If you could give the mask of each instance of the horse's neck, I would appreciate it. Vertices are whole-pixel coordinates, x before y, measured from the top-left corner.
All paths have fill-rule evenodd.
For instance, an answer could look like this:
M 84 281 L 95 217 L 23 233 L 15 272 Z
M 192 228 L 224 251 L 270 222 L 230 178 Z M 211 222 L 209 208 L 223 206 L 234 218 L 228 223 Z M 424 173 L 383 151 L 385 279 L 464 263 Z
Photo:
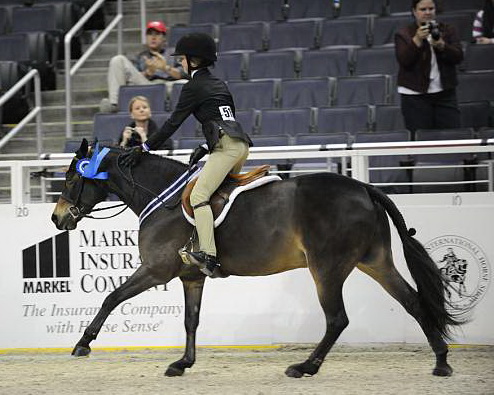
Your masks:
M 149 203 L 153 199 L 173 183 L 187 169 L 172 162 L 167 163 L 165 159 L 158 160 L 158 158 L 148 158 L 148 160 L 144 161 L 138 166 L 132 169 L 131 174 L 126 168 L 124 177 L 117 169 L 117 175 L 113 178 L 115 181 L 113 192 L 117 194 L 123 202 L 125 202 L 138 216 Z

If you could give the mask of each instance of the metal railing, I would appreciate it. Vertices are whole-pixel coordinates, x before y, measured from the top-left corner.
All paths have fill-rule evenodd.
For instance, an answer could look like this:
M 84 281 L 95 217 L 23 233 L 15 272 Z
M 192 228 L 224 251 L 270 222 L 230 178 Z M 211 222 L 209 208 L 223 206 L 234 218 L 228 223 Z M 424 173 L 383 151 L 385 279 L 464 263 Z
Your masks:
M 97 0 L 93 5 L 75 25 L 70 30 L 65 36 L 64 40 L 65 52 L 65 82 L 66 98 L 65 102 L 66 108 L 66 137 L 70 139 L 73 135 L 72 130 L 72 78 L 79 69 L 106 38 L 110 33 L 114 27 L 118 25 L 117 32 L 117 48 L 118 54 L 122 54 L 122 46 L 123 38 L 122 25 L 123 11 L 122 0 L 117 0 L 117 13 L 104 30 L 99 34 L 97 38 L 84 53 L 78 61 L 71 67 L 71 41 L 75 35 L 96 11 L 107 0 Z
M 42 143 L 42 129 L 41 106 L 41 90 L 40 77 L 38 72 L 36 69 L 32 69 L 1 97 L 0 98 L 0 109 L 9 100 L 21 89 L 29 83 L 34 78 L 34 89 L 35 105 L 23 119 L 0 140 L 0 149 L 4 147 L 10 139 L 17 135 L 18 132 L 22 130 L 24 126 L 28 123 L 36 116 L 37 155 L 39 156 L 42 152 L 43 148 Z
M 254 162 L 258 164 L 262 161 L 295 161 L 299 159 L 322 160 L 316 168 L 307 168 L 296 173 L 323 171 L 334 171 L 332 164 L 335 159 L 348 158 L 350 166 L 341 170 L 344 175 L 351 171 L 351 177 L 368 183 L 370 172 L 397 169 L 404 170 L 406 167 L 369 167 L 369 157 L 380 156 L 426 155 L 471 153 L 475 154 L 490 153 L 494 156 L 494 138 L 486 141 L 477 140 L 388 143 L 364 143 L 354 144 L 350 150 L 345 144 L 329 145 L 285 146 L 281 147 L 252 147 L 246 167 L 252 166 Z M 19 206 L 29 203 L 44 202 L 48 201 L 51 196 L 60 194 L 60 190 L 53 190 L 49 191 L 46 184 L 52 181 L 62 180 L 65 170 L 73 158 L 73 154 L 45 154 L 44 159 L 31 161 L 0 161 L 0 168 L 6 168 L 11 175 L 11 197 L 9 203 Z M 485 169 L 485 178 L 468 181 L 452 181 L 444 182 L 440 180 L 432 182 L 406 183 L 402 182 L 375 184 L 377 186 L 387 186 L 420 185 L 465 184 L 473 183 L 484 186 L 484 190 L 494 192 L 494 160 L 485 160 L 473 166 Z M 168 156 L 174 159 L 187 163 L 191 152 L 190 148 L 171 151 L 157 151 L 156 153 Z M 33 173 L 42 174 L 48 173 L 52 175 L 47 177 L 42 176 L 35 179 L 42 179 L 37 188 L 35 200 L 31 183 Z M 442 164 L 435 166 L 417 166 L 412 168 L 442 168 Z M 58 176 L 52 176 L 58 172 Z

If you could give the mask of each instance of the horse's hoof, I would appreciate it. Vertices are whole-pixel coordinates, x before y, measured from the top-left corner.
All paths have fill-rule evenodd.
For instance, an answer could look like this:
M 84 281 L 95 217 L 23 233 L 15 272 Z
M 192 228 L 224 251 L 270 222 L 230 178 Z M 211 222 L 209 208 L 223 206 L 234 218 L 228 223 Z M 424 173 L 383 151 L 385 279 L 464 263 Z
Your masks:
M 436 366 L 433 371 L 432 374 L 436 376 L 447 377 L 451 376 L 453 372 L 453 370 L 451 366 L 447 364 L 443 365 L 445 366 Z
M 286 376 L 293 378 L 299 378 L 303 377 L 304 374 L 299 369 L 301 365 L 299 364 L 295 364 L 297 365 L 292 365 L 287 368 L 285 372 Z
M 72 354 L 73 356 L 80 357 L 88 356 L 90 354 L 91 350 L 91 349 L 89 346 L 85 347 L 81 346 L 77 346 L 73 349 Z
M 165 376 L 170 377 L 175 377 L 182 376 L 184 373 L 184 369 L 181 369 L 170 365 L 167 369 L 165 373 Z

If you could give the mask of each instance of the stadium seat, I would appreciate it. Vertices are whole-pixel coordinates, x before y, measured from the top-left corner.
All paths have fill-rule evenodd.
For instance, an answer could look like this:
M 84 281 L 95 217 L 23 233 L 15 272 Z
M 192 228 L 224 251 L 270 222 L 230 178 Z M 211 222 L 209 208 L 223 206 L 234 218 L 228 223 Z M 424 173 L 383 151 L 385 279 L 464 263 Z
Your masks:
M 111 144 L 117 144 L 120 138 L 121 134 L 123 130 L 132 120 L 129 114 L 119 114 L 99 113 L 95 113 L 93 121 L 93 137 L 101 141 L 111 142 Z
M 177 143 L 176 148 L 179 149 L 194 149 L 200 145 L 205 143 L 206 141 L 204 137 L 182 137 L 177 140 Z
M 370 114 L 371 108 L 367 105 L 362 105 L 358 106 L 320 108 L 317 110 L 316 121 L 317 133 L 337 133 L 346 132 L 352 135 L 360 131 L 366 131 L 370 130 Z
M 324 77 L 322 78 L 315 78 L 293 79 L 282 80 L 280 85 L 281 101 L 281 107 L 284 108 L 309 107 L 324 107 L 332 105 L 332 92 L 334 88 L 335 79 L 330 77 Z
M 371 14 L 380 15 L 384 12 L 383 9 L 383 1 L 371 0 L 344 0 L 339 3 L 341 4 L 340 9 L 339 15 L 342 16 L 368 15 Z
M 28 114 L 29 110 L 28 91 L 25 87 L 18 92 L 0 108 L 0 123 L 11 124 L 17 123 Z M 0 97 L 11 88 L 25 75 L 26 68 L 19 65 L 18 62 L 10 61 L 0 61 Z
M 405 128 L 403 117 L 401 111 L 401 107 L 398 105 L 376 105 L 375 108 L 373 130 L 378 131 L 385 131 L 404 130 Z
M 394 75 L 398 73 L 398 64 L 396 58 L 394 45 L 387 45 L 385 46 L 366 48 L 359 48 L 354 51 L 354 57 L 355 61 L 354 72 L 355 75 L 375 74 L 385 74 Z
M 373 170 L 370 168 L 410 166 L 412 162 L 410 157 L 406 155 L 383 155 L 381 156 L 369 156 L 369 180 L 371 184 L 392 183 L 407 183 L 411 182 L 411 177 L 412 171 L 405 169 Z M 356 133 L 354 143 L 372 143 L 395 142 L 405 142 L 411 140 L 410 132 L 406 130 L 396 130 L 387 132 Z M 390 194 L 403 193 L 411 193 L 411 186 L 390 185 L 388 186 L 379 186 L 383 191 Z
M 237 22 L 266 21 L 280 21 L 286 19 L 282 9 L 284 4 L 283 0 L 238 0 L 238 15 Z
M 287 8 L 288 16 L 291 19 L 316 18 L 328 18 L 333 16 L 332 6 L 328 6 L 328 2 L 323 0 L 309 0 L 297 1 L 292 0 L 288 1 L 289 7 Z
M 358 18 L 348 18 L 324 20 L 322 23 L 320 45 L 320 47 L 323 47 L 339 45 L 353 45 L 366 46 L 371 43 L 370 24 L 371 17 L 360 17 Z
M 320 21 L 312 19 L 304 19 L 302 20 L 293 20 L 281 22 L 273 22 L 269 23 L 269 49 L 298 48 L 303 48 L 308 49 L 315 48 L 318 44 L 319 39 L 318 34 Z
M 224 25 L 219 25 L 219 36 L 218 51 L 220 52 L 236 50 L 251 50 L 258 51 L 268 49 L 267 27 L 265 22 L 252 22 L 250 23 L 244 23 Z
M 235 114 L 235 120 L 241 124 L 243 130 L 250 135 L 257 133 L 258 126 L 259 110 L 250 109 L 248 110 L 237 110 Z
M 456 12 L 441 13 L 437 17 L 438 22 L 442 22 L 450 25 L 454 27 L 460 40 L 466 42 L 470 42 L 472 38 L 472 27 L 475 16 L 476 11 L 460 11 Z
M 494 99 L 494 71 L 478 71 L 474 72 L 472 71 L 458 74 L 459 83 L 457 89 L 458 102 L 468 102 L 485 100 L 490 101 Z
M 309 108 L 300 108 L 296 109 L 263 109 L 260 114 L 259 131 L 259 135 L 280 135 L 287 134 L 293 136 L 297 135 L 299 133 L 310 133 L 314 128 L 312 110 Z
M 485 0 L 471 0 L 467 1 L 463 0 L 448 0 L 442 2 L 441 12 L 446 12 L 462 10 L 478 10 L 482 9 Z
M 248 72 L 248 53 L 244 52 L 235 52 L 223 53 L 221 52 L 217 54 L 218 60 L 215 64 L 213 68 L 210 68 L 211 72 L 219 78 L 225 81 L 238 80 L 243 80 L 247 78 Z
M 394 37 L 397 30 L 402 27 L 412 23 L 413 21 L 409 12 L 405 15 L 391 15 L 389 16 L 376 18 L 374 21 L 373 38 L 373 45 L 381 45 L 390 44 L 394 43 Z M 407 0 L 408 6 L 410 8 L 410 1 Z
M 269 80 L 234 81 L 229 82 L 228 86 L 230 91 L 233 96 L 235 104 L 237 110 L 249 109 L 253 108 L 257 109 L 270 108 L 274 108 L 278 107 L 279 95 L 279 81 L 273 79 Z
M 465 58 L 463 64 L 464 69 L 468 71 L 487 70 L 494 70 L 494 45 L 483 45 L 471 44 L 466 48 Z
M 10 30 L 10 21 L 8 11 L 6 8 L 2 8 L 0 4 L 0 35 L 7 34 Z
M 119 87 L 118 112 L 129 112 L 129 103 L 132 98 L 136 96 L 144 96 L 149 100 L 152 113 L 165 111 L 166 91 L 166 85 L 162 84 L 154 84 L 152 85 L 127 85 Z
M 303 51 L 302 54 L 300 70 L 300 74 L 302 78 L 310 77 L 333 76 L 331 77 L 345 76 L 349 75 L 353 62 L 353 56 L 354 46 L 344 46 L 337 48 L 332 48 L 316 50 Z
M 267 52 L 250 53 L 249 56 L 248 79 L 274 78 L 295 78 L 299 69 L 301 54 L 297 51 L 271 51 Z
M 40 5 L 36 7 L 14 7 L 13 9 L 12 32 L 17 33 L 21 32 L 44 31 L 57 31 L 57 23 L 55 6 L 48 4 L 46 5 Z
M 478 163 L 475 156 L 470 153 L 452 153 L 448 154 L 415 155 L 415 167 L 413 171 L 413 178 L 414 182 L 423 182 L 438 183 L 434 185 L 414 185 L 413 190 L 416 193 L 464 192 L 474 190 L 473 185 L 463 184 L 439 184 L 439 182 L 450 182 L 471 181 L 476 179 L 476 172 L 475 168 L 463 168 L 458 166 Z M 415 133 L 415 141 L 459 140 L 476 138 L 472 129 L 467 128 L 465 129 L 429 130 L 417 130 Z M 423 166 L 456 166 L 458 167 L 440 168 L 420 168 Z
M 364 76 L 342 77 L 338 77 L 336 81 L 335 98 L 334 105 L 342 106 L 364 104 L 390 104 L 391 77 L 388 75 L 362 75 Z
M 396 13 L 410 13 L 408 14 L 411 18 L 411 1 L 407 0 L 392 0 L 387 2 L 388 3 L 388 7 L 389 13 L 393 14 Z
M 235 0 L 194 0 L 191 2 L 190 13 L 190 24 L 213 23 L 231 23 L 234 19 L 234 8 Z
M 266 147 L 287 146 L 291 145 L 291 140 L 290 136 L 286 135 L 278 135 L 262 136 L 256 135 L 250 136 L 254 147 Z M 257 166 L 268 164 L 272 166 L 275 166 L 278 171 L 286 171 L 291 169 L 293 164 L 292 160 L 276 159 L 258 159 L 256 160 L 249 160 L 248 166 L 244 166 L 243 171 L 248 171 L 252 169 Z M 286 178 L 287 176 L 282 173 L 280 176 Z
M 167 45 L 170 47 L 175 47 L 179 39 L 183 36 L 187 34 L 195 32 L 206 33 L 210 35 L 214 38 L 216 38 L 218 34 L 218 29 L 217 25 L 210 23 L 204 24 L 197 24 L 185 26 L 181 25 L 175 25 L 171 27 L 169 32 L 167 35 Z
M 293 165 L 292 170 L 296 173 L 307 173 L 325 171 L 336 172 L 340 174 L 345 173 L 348 163 L 347 159 L 342 162 L 342 158 L 306 158 L 304 159 L 297 159 Z M 347 149 L 352 144 L 352 136 L 348 133 L 336 133 L 326 134 L 311 133 L 307 134 L 299 134 L 295 136 L 295 145 L 319 145 L 321 146 L 320 150 L 328 150 L 327 145 L 335 145 L 333 144 L 343 145 L 343 147 L 337 149 Z M 341 169 L 344 162 L 345 168 Z
M 491 118 L 491 114 L 492 108 L 488 101 L 477 101 L 473 102 L 468 102 L 460 103 L 459 105 L 461 117 L 461 128 L 471 128 L 478 129 L 486 127 L 494 126 Z

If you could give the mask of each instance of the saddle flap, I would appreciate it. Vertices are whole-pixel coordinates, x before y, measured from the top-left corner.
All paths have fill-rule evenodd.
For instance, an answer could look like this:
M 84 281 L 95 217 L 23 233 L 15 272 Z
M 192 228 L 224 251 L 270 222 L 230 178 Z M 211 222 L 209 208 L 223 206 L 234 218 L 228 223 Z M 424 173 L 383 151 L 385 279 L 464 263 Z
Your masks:
M 228 175 L 220 186 L 213 194 L 210 199 L 210 205 L 213 212 L 213 217 L 216 219 L 222 211 L 231 194 L 237 187 L 246 185 L 264 176 L 268 175 L 270 169 L 270 165 L 262 165 L 244 174 L 228 174 Z M 194 218 L 193 210 L 190 201 L 190 195 L 194 186 L 197 181 L 197 176 L 187 184 L 182 193 L 182 205 L 185 212 L 192 218 Z

